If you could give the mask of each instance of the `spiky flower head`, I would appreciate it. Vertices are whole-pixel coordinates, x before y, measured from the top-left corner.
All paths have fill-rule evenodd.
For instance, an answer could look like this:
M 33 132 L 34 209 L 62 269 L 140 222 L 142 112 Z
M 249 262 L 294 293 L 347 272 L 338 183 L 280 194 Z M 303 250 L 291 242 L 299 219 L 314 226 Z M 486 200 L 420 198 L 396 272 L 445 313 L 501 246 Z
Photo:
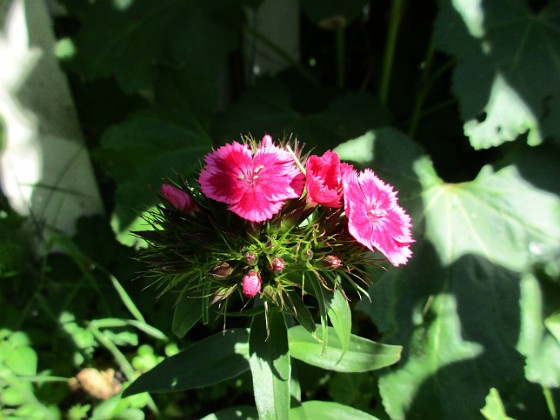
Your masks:
M 195 186 L 183 180 L 176 185 L 164 184 L 160 192 L 163 202 L 146 218 L 153 230 L 136 232 L 150 244 L 139 256 L 148 266 L 147 273 L 162 292 L 178 290 L 180 299 L 186 296 L 205 298 L 209 305 L 216 305 L 223 313 L 241 310 L 247 306 L 248 300 L 258 297 L 291 313 L 299 319 L 306 295 L 313 295 L 320 300 L 324 290 L 353 288 L 360 294 L 367 294 L 365 287 L 368 283 L 365 267 L 380 262 L 373 251 L 380 251 L 395 265 L 404 264 L 410 255 L 410 217 L 397 205 L 396 193 L 368 170 L 358 174 L 351 165 L 341 163 L 337 154 L 329 151 L 322 156 L 303 156 L 298 144 L 274 144 L 268 135 L 258 142 L 248 137 L 241 143 L 235 142 L 222 146 L 207 155 Z

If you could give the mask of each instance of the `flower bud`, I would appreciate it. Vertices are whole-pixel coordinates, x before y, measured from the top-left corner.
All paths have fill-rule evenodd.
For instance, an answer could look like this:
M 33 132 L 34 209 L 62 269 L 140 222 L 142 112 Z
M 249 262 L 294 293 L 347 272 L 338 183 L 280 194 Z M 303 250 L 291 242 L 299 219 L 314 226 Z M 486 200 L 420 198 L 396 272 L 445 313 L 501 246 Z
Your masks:
M 326 267 L 334 269 L 338 268 L 341 264 L 341 260 L 337 256 L 331 255 L 326 255 L 323 261 Z
M 233 269 L 229 263 L 225 262 L 224 262 L 210 270 L 209 274 L 213 276 L 214 278 L 219 279 L 226 279 L 232 274 L 233 270 Z
M 314 252 L 310 249 L 306 249 L 303 253 L 302 255 L 302 259 L 306 261 L 310 261 L 313 257 L 314 256 Z
M 258 262 L 258 257 L 255 253 L 251 251 L 247 251 L 244 255 L 244 260 L 249 266 L 253 266 L 257 264 Z
M 283 259 L 280 257 L 273 257 L 267 266 L 268 269 L 274 273 L 279 273 L 283 271 L 285 267 L 285 263 Z
M 251 269 L 244 275 L 242 281 L 242 285 L 243 293 L 246 297 L 251 298 L 255 297 L 261 290 L 261 285 L 262 281 L 259 273 L 255 270 Z
M 169 184 L 163 184 L 160 189 L 161 194 L 175 209 L 193 216 L 199 209 L 196 203 L 191 195 Z

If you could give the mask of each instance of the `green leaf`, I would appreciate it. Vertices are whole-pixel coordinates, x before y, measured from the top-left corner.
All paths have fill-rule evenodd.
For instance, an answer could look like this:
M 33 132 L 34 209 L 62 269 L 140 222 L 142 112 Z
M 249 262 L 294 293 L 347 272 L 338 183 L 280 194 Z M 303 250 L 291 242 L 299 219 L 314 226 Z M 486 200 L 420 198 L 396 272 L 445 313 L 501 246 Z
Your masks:
M 245 133 L 250 132 L 257 137 L 267 133 L 277 138 L 284 138 L 291 135 L 306 143 L 307 147 L 319 146 L 325 150 L 341 142 L 359 135 L 372 128 L 386 125 L 390 119 L 389 114 L 372 95 L 364 93 L 351 93 L 326 99 L 321 98 L 313 102 L 323 105 L 318 109 L 298 111 L 293 105 L 292 94 L 286 85 L 275 79 L 261 81 L 253 88 L 246 91 L 235 105 L 224 114 L 218 123 L 217 136 L 223 141 L 231 141 L 231 133 Z M 312 90 L 309 95 L 320 96 L 318 92 Z M 312 101 L 313 97 L 305 99 Z
M 38 359 L 37 354 L 34 349 L 28 346 L 18 346 L 13 348 L 6 354 L 5 359 L 6 367 L 10 369 L 15 373 L 19 375 L 35 375 L 37 372 L 37 367 Z
M 248 331 L 244 329 L 231 329 L 216 334 L 199 341 L 177 354 L 168 358 L 151 370 L 140 376 L 124 391 L 123 396 L 128 396 L 143 392 L 166 392 L 179 391 L 213 385 L 238 375 L 249 369 L 248 358 Z
M 293 314 L 300 324 L 306 328 L 310 333 L 314 333 L 317 327 L 309 310 L 303 301 L 302 297 L 300 292 L 294 290 L 286 292 L 287 299 L 291 306 L 290 308 Z
M 481 410 L 481 412 L 486 419 L 491 420 L 512 420 L 506 413 L 498 391 L 496 388 L 491 388 L 489 393 L 486 398 L 486 402 L 485 406 Z
M 366 146 L 370 145 L 371 166 L 382 179 L 394 185 L 399 194 L 399 202 L 411 215 L 416 233 L 425 235 L 436 248 L 442 263 L 449 264 L 467 254 L 480 255 L 492 262 L 513 270 L 523 270 L 530 263 L 548 255 L 556 250 L 560 243 L 560 200 L 557 195 L 533 187 L 551 176 L 550 170 L 554 171 L 559 160 L 552 156 L 537 154 L 531 158 L 532 172 L 530 182 L 524 178 L 525 170 L 511 163 L 496 171 L 490 166 L 485 166 L 474 181 L 457 184 L 447 184 L 438 177 L 430 160 L 422 154 L 422 150 L 406 136 L 393 129 L 374 130 L 365 137 L 344 144 L 339 147 L 341 158 L 350 160 L 360 153 L 366 153 Z M 545 168 L 547 172 L 535 170 L 535 166 Z
M 186 118 L 183 125 L 179 125 L 153 113 L 136 114 L 125 122 L 109 129 L 102 138 L 102 145 L 97 155 L 105 170 L 117 183 L 116 204 L 111 222 L 119 240 L 124 244 L 131 245 L 136 244 L 139 239 L 130 235 L 130 230 L 145 230 L 148 224 L 141 218 L 140 212 L 156 202 L 157 198 L 156 192 L 166 178 L 176 178 L 176 172 L 188 177 L 198 164 L 203 155 L 210 151 L 212 142 L 208 135 L 198 127 L 196 121 Z
M 411 211 L 416 242 L 412 247 L 414 256 L 406 266 L 383 274 L 368 292 L 376 299 L 371 303 L 360 301 L 359 308 L 369 313 L 383 337 L 383 342 L 403 345 L 405 352 L 399 366 L 383 373 L 379 383 L 384 406 L 391 418 L 426 417 L 455 418 L 458 413 L 467 418 L 477 418 L 490 387 L 499 388 L 509 414 L 516 417 L 543 410 L 544 401 L 539 389 L 524 381 L 524 359 L 515 349 L 521 328 L 519 315 L 520 275 L 532 262 L 553 259 L 560 243 L 560 200 L 555 193 L 534 187 L 539 184 L 554 189 L 547 180 L 559 175 L 556 155 L 533 152 L 530 166 L 520 164 L 525 157 L 517 159 L 518 165 L 506 164 L 499 168 L 484 167 L 475 180 L 458 184 L 446 184 L 437 176 L 431 163 L 411 141 L 392 130 L 378 130 L 373 133 L 373 160 L 370 165 L 382 179 L 388 180 L 404 195 L 403 206 Z
M 351 407 L 334 402 L 324 401 L 306 401 L 299 407 L 294 408 L 290 410 L 290 419 L 297 420 L 315 419 L 328 420 L 373 420 L 377 418 L 364 412 Z
M 172 325 L 172 330 L 175 335 L 180 338 L 184 337 L 187 333 L 202 317 L 202 299 L 198 297 L 192 298 L 185 296 L 178 300 L 174 311 Z
M 517 349 L 526 356 L 525 375 L 528 380 L 549 388 L 555 388 L 560 386 L 560 343 L 547 327 L 545 318 L 547 314 L 557 309 L 560 305 L 560 287 L 550 280 L 540 279 L 533 273 L 527 273 L 522 276 L 520 288 L 521 292 L 520 302 L 521 314 L 521 330 Z
M 137 0 L 119 4 L 115 2 L 97 2 L 75 5 L 67 1 L 68 7 L 82 18 L 82 29 L 74 39 L 76 55 L 70 65 L 84 77 L 90 79 L 113 75 L 125 91 L 131 92 L 148 86 L 158 75 L 159 66 L 166 65 L 186 67 L 194 73 L 215 81 L 224 64 L 228 52 L 237 46 L 239 30 L 245 19 L 242 2 L 230 2 L 222 0 L 198 1 L 163 0 L 158 2 L 152 2 L 148 0 Z
M 352 324 L 350 308 L 348 303 L 340 288 L 338 288 L 333 294 L 332 298 L 328 305 L 328 315 L 335 332 L 338 336 L 338 337 L 343 355 L 347 351 L 350 343 L 351 331 Z
M 254 420 L 258 420 L 258 413 L 255 407 L 249 406 L 238 406 L 234 407 L 230 407 L 208 415 L 202 418 L 201 420 L 230 420 L 237 419 Z
M 328 327 L 329 341 L 327 349 L 302 326 L 296 326 L 288 329 L 288 336 L 291 356 L 308 364 L 329 370 L 341 372 L 363 372 L 382 368 L 393 364 L 399 361 L 402 347 L 382 344 L 351 334 L 348 350 L 344 352 L 338 336 L 332 327 Z
M 556 339 L 560 344 L 560 312 L 558 312 L 554 314 L 547 317 L 544 322 L 547 329 Z
M 548 136 L 558 139 L 560 129 L 560 75 L 558 57 L 560 53 L 560 3 L 550 1 L 540 11 L 531 11 L 528 3 L 522 0 L 473 2 L 469 0 L 442 1 L 435 28 L 435 42 L 437 47 L 456 57 L 457 61 L 453 82 L 453 91 L 458 98 L 462 117 L 465 122 L 464 129 L 475 149 L 497 146 L 506 141 L 515 140 L 519 135 L 528 132 L 528 143 L 535 146 Z
M 263 313 L 255 316 L 252 321 L 249 342 L 250 356 L 249 360 L 253 382 L 253 391 L 258 412 L 261 419 L 284 419 L 288 418 L 290 403 L 290 381 L 291 369 L 286 326 L 282 312 L 273 307 L 267 314 Z M 264 319 L 268 316 L 268 322 Z

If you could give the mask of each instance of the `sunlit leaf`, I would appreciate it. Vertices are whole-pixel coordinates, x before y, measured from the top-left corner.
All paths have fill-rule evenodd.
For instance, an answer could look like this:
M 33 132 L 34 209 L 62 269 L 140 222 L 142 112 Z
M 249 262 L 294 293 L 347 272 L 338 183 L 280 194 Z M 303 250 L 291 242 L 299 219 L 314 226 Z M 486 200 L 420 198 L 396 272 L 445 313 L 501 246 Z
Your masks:
M 382 368 L 396 363 L 400 358 L 402 348 L 398 346 L 380 344 L 362 337 L 351 335 L 348 348 L 345 352 L 332 326 L 328 328 L 329 341 L 326 348 L 318 339 L 314 337 L 302 326 L 296 326 L 288 330 L 289 343 L 291 356 L 306 363 L 329 370 L 341 372 L 363 372 Z
M 332 300 L 328 303 L 328 317 L 338 337 L 343 354 L 347 351 L 350 343 L 352 322 L 351 317 L 350 307 L 346 299 L 340 289 L 337 289 L 333 294 Z
M 560 126 L 560 63 L 558 59 L 560 52 L 560 3 L 548 2 L 538 11 L 531 10 L 528 2 L 521 0 L 461 0 L 439 2 L 441 7 L 436 23 L 435 39 L 437 47 L 455 56 L 457 60 L 452 89 L 458 98 L 462 116 L 465 122 L 465 133 L 469 136 L 472 146 L 478 149 L 497 146 L 506 141 L 515 140 L 519 134 L 528 133 L 528 144 L 537 144 L 547 137 L 559 138 Z
M 519 315 L 520 289 L 520 276 L 533 262 L 550 259 L 560 245 L 560 200 L 554 192 L 534 187 L 540 185 L 551 187 L 546 181 L 554 172 L 556 156 L 533 152 L 530 166 L 507 163 L 498 168 L 485 167 L 475 180 L 458 184 L 448 184 L 439 179 L 430 161 L 413 144 L 407 152 L 406 137 L 389 130 L 374 132 L 372 168 L 383 178 L 390 179 L 398 191 L 402 185 L 412 209 L 415 240 L 412 258 L 407 266 L 385 273 L 368 292 L 375 299 L 370 303 L 363 300 L 358 307 L 369 313 L 387 343 L 403 345 L 405 351 L 398 367 L 384 373 L 379 382 L 385 409 L 392 418 L 424 418 L 427 412 L 434 418 L 478 417 L 489 389 L 493 386 L 499 389 L 506 408 L 511 415 L 542 412 L 544 401 L 538 388 L 524 381 L 524 358 L 515 348 L 521 327 Z M 399 156 L 403 157 L 398 167 L 389 163 L 397 160 Z
M 481 412 L 486 419 L 491 420 L 513 420 L 507 416 L 502 402 L 498 390 L 495 388 L 491 388 L 489 393 L 486 399 L 486 404 L 482 410 L 481 408 Z
M 560 343 L 547 327 L 546 322 L 550 319 L 545 316 L 552 311 L 560 309 L 560 287 L 549 279 L 539 279 L 534 273 L 526 273 L 521 280 L 521 296 L 520 301 L 521 317 L 521 329 L 518 347 L 519 351 L 526 356 L 525 374 L 528 380 L 538 383 L 545 387 L 551 388 L 560 387 Z
M 311 420 L 315 419 L 330 420 L 374 420 L 376 417 L 356 409 L 352 407 L 329 401 L 306 401 L 299 407 L 293 408 L 290 412 L 290 419 L 299 420 Z
M 266 316 L 264 312 L 254 317 L 251 325 L 249 343 L 250 356 L 249 360 L 253 382 L 253 390 L 259 417 L 264 419 L 275 418 L 279 419 L 288 418 L 288 412 L 290 405 L 290 381 L 291 369 L 286 326 L 281 310 L 271 309 Z M 268 315 L 268 322 L 264 319 Z

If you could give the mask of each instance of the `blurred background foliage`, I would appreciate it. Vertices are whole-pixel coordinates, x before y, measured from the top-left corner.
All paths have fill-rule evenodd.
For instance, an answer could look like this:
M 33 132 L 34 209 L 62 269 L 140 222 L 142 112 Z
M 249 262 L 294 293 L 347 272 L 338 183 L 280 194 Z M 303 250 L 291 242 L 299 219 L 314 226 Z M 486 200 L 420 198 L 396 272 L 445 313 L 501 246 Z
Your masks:
M 414 256 L 405 268 L 372 271 L 371 301 L 353 301 L 355 333 L 371 339 L 404 346 L 403 358 L 396 366 L 373 373 L 353 374 L 333 373 L 296 362 L 303 400 L 319 399 L 346 404 L 380 418 L 557 418 L 560 407 L 560 90 L 560 2 L 553 0 L 364 1 L 304 0 L 284 3 L 297 11 L 299 40 L 296 56 L 272 41 L 256 26 L 261 0 L 116 0 L 90 1 L 60 0 L 52 21 L 58 41 L 54 52 L 67 75 L 107 215 L 80 219 L 75 237 L 59 234 L 47 245 L 52 252 L 36 255 L 33 219 L 18 216 L 3 198 L 0 204 L 0 418 L 142 418 L 149 412 L 165 417 L 196 418 L 235 406 L 248 417 L 254 414 L 250 379 L 246 374 L 218 385 L 181 394 L 119 398 L 120 387 L 171 354 L 222 327 L 220 321 L 196 328 L 180 341 L 171 334 L 172 297 L 157 298 L 138 274 L 142 268 L 133 260 L 135 239 L 129 232 L 142 224 L 140 213 L 156 201 L 155 191 L 165 178 L 194 177 L 202 157 L 214 147 L 247 134 L 297 138 L 317 154 L 331 148 L 357 166 L 369 167 L 398 190 L 401 205 L 412 215 L 414 226 Z M 251 47 L 257 45 L 283 69 L 269 73 L 258 71 Z M 0 148 L 8 140 L 2 130 Z

